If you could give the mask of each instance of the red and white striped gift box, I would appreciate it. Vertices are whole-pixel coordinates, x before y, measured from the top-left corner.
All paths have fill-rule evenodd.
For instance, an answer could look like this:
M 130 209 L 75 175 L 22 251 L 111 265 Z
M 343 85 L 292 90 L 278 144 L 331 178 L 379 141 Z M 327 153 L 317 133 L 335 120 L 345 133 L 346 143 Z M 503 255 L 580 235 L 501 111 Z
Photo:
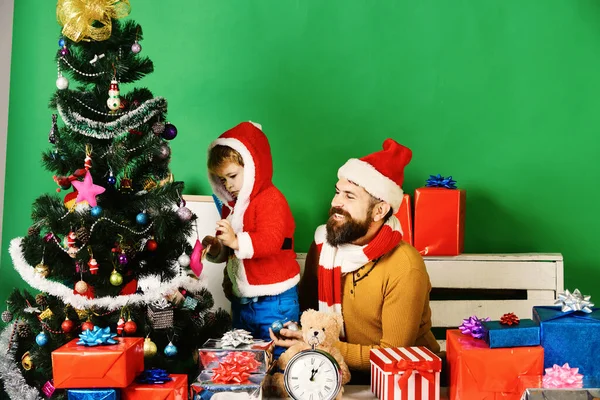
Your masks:
M 379 399 L 386 400 L 439 400 L 440 394 L 440 381 L 441 359 L 427 348 L 423 347 L 403 347 L 399 348 L 388 348 L 372 349 L 370 353 L 371 373 L 371 390 Z

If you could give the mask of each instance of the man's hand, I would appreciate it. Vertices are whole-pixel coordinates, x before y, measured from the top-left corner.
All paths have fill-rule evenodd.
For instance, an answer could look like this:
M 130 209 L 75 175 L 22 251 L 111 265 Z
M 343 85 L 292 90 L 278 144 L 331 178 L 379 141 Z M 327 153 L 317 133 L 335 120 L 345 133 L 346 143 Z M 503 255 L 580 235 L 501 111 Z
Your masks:
M 271 338 L 276 346 L 288 348 L 298 343 L 303 341 L 302 330 L 295 331 L 285 328 L 291 324 L 291 321 L 289 321 L 284 324 L 284 328 L 280 330 L 279 336 L 275 335 L 271 328 L 269 328 L 269 333 Z
M 217 237 L 224 245 L 229 247 L 234 250 L 238 250 L 239 248 L 237 236 L 234 231 L 229 221 L 225 219 L 223 219 L 217 222 Z
M 205 236 L 202 240 L 202 244 L 203 248 L 208 249 L 208 254 L 213 257 L 217 257 L 220 254 L 222 245 L 221 244 L 219 240 L 215 237 L 211 236 Z

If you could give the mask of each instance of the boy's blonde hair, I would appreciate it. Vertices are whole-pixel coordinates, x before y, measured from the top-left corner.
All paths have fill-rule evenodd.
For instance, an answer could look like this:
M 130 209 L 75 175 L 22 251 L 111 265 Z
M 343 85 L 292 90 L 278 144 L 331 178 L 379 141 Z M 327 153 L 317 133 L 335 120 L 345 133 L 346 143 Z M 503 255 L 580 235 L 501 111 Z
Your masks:
M 243 159 L 240 153 L 234 149 L 228 146 L 221 145 L 217 145 L 211 148 L 209 152 L 207 164 L 209 171 L 213 172 L 220 167 L 227 163 L 235 163 L 243 167 L 244 165 Z

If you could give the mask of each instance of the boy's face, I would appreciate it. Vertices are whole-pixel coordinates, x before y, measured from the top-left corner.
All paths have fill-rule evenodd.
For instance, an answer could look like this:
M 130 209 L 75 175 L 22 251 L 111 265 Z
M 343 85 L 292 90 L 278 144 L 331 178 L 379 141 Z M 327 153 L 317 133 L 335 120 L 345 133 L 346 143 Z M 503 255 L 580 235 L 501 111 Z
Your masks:
M 244 167 L 234 162 L 227 162 L 216 169 L 214 172 L 217 175 L 227 191 L 235 198 L 237 199 L 239 192 L 242 187 L 244 176 Z

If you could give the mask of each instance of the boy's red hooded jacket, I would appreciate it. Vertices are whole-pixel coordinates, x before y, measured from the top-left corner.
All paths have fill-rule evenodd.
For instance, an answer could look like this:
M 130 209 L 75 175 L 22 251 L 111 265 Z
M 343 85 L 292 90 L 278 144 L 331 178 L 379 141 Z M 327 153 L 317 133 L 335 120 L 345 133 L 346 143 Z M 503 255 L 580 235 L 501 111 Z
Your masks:
M 234 285 L 234 292 L 241 297 L 252 297 L 279 294 L 297 285 L 300 277 L 300 270 L 293 247 L 294 221 L 290 208 L 284 196 L 272 183 L 273 168 L 269 141 L 258 125 L 251 122 L 243 122 L 224 133 L 210 145 L 209 150 L 216 145 L 228 146 L 240 153 L 244 162 L 244 180 L 236 201 L 229 194 L 218 177 L 209 173 L 209 179 L 214 192 L 224 203 L 222 217 L 228 219 L 237 235 L 239 248 L 227 263 L 227 272 Z

